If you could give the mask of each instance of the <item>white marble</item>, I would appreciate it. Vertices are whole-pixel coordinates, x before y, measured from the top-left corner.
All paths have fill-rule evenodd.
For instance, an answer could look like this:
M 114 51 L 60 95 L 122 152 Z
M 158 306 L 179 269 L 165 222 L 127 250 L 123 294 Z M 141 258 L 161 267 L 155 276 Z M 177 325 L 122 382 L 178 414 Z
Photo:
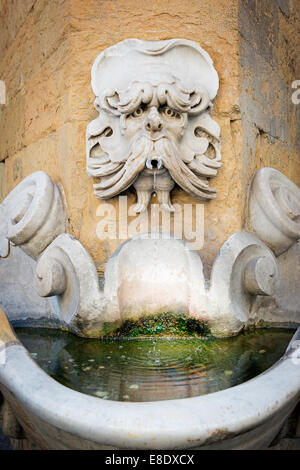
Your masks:
M 8 345 L 6 350 L 7 364 L 0 364 L 0 382 L 3 387 L 5 397 L 32 441 L 48 449 L 64 450 L 105 449 L 143 450 L 168 449 L 189 449 L 189 456 L 196 449 L 241 449 L 263 449 L 269 446 L 296 405 L 299 399 L 300 376 L 299 359 L 300 361 L 299 330 L 284 356 L 271 368 L 251 380 L 230 388 L 218 392 L 191 398 L 140 403 L 106 400 L 77 392 L 56 382 L 39 367 L 21 344 Z
M 295 184 L 279 171 L 272 168 L 265 167 L 259 170 L 253 179 L 250 191 L 249 204 L 249 220 L 250 230 L 254 232 L 264 243 L 272 249 L 277 256 L 284 252 L 300 238 L 300 190 Z
M 257 295 L 272 296 L 279 282 L 279 272 L 275 256 L 262 242 L 250 233 L 235 233 L 224 244 L 214 264 L 209 288 L 205 282 L 201 258 L 184 241 L 171 238 L 152 238 L 147 234 L 135 237 L 122 244 L 108 262 L 106 267 L 104 289 L 100 288 L 96 269 L 89 255 L 79 241 L 66 234 L 59 236 L 44 252 L 37 263 L 36 278 L 37 293 L 45 297 L 52 297 L 56 315 L 73 331 L 82 336 L 99 337 L 119 327 L 127 319 L 133 320 L 155 314 L 169 312 L 193 318 L 205 323 L 216 336 L 230 336 L 236 333 L 249 323 L 252 305 Z
M 298 188 L 280 173 L 266 168 L 255 177 L 249 199 L 249 208 L 253 229 L 263 240 L 248 232 L 235 233 L 224 243 L 213 265 L 210 279 L 204 279 L 202 261 L 187 243 L 161 234 L 144 234 L 133 238 L 122 244 L 109 260 L 106 266 L 104 288 L 100 287 L 100 281 L 93 260 L 82 244 L 66 232 L 65 210 L 61 193 L 45 173 L 37 172 L 25 179 L 0 205 L 2 215 L 0 228 L 2 261 L 0 268 L 1 304 L 11 319 L 24 320 L 30 318 L 30 309 L 34 319 L 53 319 L 61 325 L 82 336 L 99 337 L 119 327 L 127 319 L 134 319 L 157 313 L 171 312 L 188 316 L 204 322 L 216 336 L 229 336 L 238 332 L 245 326 L 263 320 L 272 324 L 299 324 L 299 301 L 296 272 L 299 261 L 299 244 L 294 244 L 286 251 L 276 258 L 275 253 L 290 245 L 297 238 L 297 206 Z M 284 206 L 286 212 L 293 215 L 292 225 L 294 238 L 286 236 L 286 224 L 290 219 L 284 214 L 278 221 L 272 203 L 280 214 Z M 263 186 L 255 186 L 259 178 L 271 180 L 264 199 Z M 287 199 L 268 199 L 271 190 Z M 269 205 L 274 212 L 274 217 L 270 219 L 268 209 Z M 264 228 L 266 223 L 268 232 Z
M 36 260 L 44 249 L 61 233 L 66 232 L 66 216 L 62 193 L 58 186 L 54 184 L 49 176 L 44 171 L 37 171 L 27 177 L 13 189 L 0 205 L 0 253 L 3 257 L 7 257 L 9 253 L 9 243 L 17 246 L 21 246 L 23 251 Z
M 87 130 L 87 173 L 98 180 L 94 187 L 96 196 L 102 199 L 110 199 L 133 185 L 137 193 L 136 212 L 141 212 L 147 208 L 153 193 L 157 193 L 159 203 L 164 210 L 173 211 L 170 194 L 175 182 L 184 190 L 203 201 L 215 198 L 216 190 L 210 184 L 210 179 L 216 175 L 221 165 L 220 140 L 220 127 L 211 117 L 212 101 L 218 92 L 218 75 L 208 54 L 195 42 L 183 39 L 175 39 L 154 42 L 135 39 L 128 39 L 104 50 L 96 59 L 92 68 L 92 87 L 96 98 L 94 104 L 100 116 L 89 124 Z

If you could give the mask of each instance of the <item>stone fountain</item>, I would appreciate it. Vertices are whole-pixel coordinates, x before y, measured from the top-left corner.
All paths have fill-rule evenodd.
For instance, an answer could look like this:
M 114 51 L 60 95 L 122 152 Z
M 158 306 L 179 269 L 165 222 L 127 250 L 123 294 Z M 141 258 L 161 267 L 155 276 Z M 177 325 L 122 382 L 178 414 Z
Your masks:
M 69 233 L 68 210 L 62 186 L 54 183 L 44 171 L 37 171 L 23 180 L 0 205 L 0 303 L 3 310 L 0 316 L 0 387 L 5 399 L 2 409 L 2 427 L 11 438 L 23 434 L 40 448 L 111 449 L 264 448 L 270 444 L 297 403 L 300 392 L 300 338 L 298 329 L 284 355 L 273 367 L 249 381 L 218 392 L 180 399 L 127 403 L 88 396 L 61 385 L 38 366 L 11 328 L 9 321 L 15 326 L 57 328 L 91 340 L 124 335 L 124 325 L 169 317 L 193 321 L 201 330 L 216 338 L 232 337 L 249 328 L 297 328 L 300 323 L 299 263 L 300 251 L 300 189 L 280 172 L 268 167 L 259 169 L 250 182 L 244 231 L 233 233 L 222 246 L 208 276 L 199 255 L 187 242 L 164 232 L 142 232 L 123 243 L 107 261 L 104 277 L 100 276 L 90 255 L 83 245 Z M 148 211 L 153 193 L 157 196 L 160 212 L 177 213 L 171 196 L 175 185 L 206 204 L 217 195 L 210 181 L 221 169 L 220 127 L 211 117 L 212 103 L 218 91 L 218 75 L 208 54 L 194 42 L 181 39 L 153 42 L 128 39 L 105 50 L 96 58 L 92 70 L 92 83 L 98 117 L 87 126 L 87 172 L 94 180 L 95 196 L 108 201 L 133 186 L 137 199 L 134 210 L 140 217 Z

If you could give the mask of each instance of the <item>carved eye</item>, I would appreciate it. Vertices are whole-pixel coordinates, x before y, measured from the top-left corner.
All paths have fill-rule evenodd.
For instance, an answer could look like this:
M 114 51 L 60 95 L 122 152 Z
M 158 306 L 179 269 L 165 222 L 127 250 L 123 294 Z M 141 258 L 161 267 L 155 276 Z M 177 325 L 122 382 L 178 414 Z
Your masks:
M 138 117 L 142 116 L 142 115 L 144 112 L 144 108 L 141 106 L 134 111 L 131 115 L 131 116 L 135 118 Z
M 161 111 L 166 117 L 171 118 L 180 119 L 181 115 L 176 111 L 167 106 L 165 106 L 161 108 Z

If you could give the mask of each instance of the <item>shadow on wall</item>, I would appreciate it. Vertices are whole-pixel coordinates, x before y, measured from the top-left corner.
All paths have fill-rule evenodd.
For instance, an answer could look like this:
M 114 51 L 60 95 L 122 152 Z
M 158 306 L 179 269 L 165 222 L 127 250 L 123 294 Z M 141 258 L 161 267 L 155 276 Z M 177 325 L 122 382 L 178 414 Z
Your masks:
M 7 437 L 3 436 L 1 429 L 0 430 L 0 451 L 5 450 L 12 450 L 11 443 L 10 445 L 10 441 Z

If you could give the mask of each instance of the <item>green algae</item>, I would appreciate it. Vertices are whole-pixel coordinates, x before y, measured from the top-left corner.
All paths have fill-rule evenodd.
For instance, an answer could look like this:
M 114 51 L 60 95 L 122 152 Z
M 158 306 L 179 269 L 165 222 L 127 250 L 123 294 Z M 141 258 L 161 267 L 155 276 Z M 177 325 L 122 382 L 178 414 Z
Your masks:
M 136 320 L 126 320 L 121 327 L 111 333 L 112 336 L 121 337 L 142 337 L 146 336 L 155 337 L 164 337 L 168 336 L 177 337 L 206 337 L 211 336 L 210 330 L 205 323 L 192 318 L 187 317 L 183 315 L 174 314 L 170 312 L 166 312 L 145 317 L 142 317 Z

